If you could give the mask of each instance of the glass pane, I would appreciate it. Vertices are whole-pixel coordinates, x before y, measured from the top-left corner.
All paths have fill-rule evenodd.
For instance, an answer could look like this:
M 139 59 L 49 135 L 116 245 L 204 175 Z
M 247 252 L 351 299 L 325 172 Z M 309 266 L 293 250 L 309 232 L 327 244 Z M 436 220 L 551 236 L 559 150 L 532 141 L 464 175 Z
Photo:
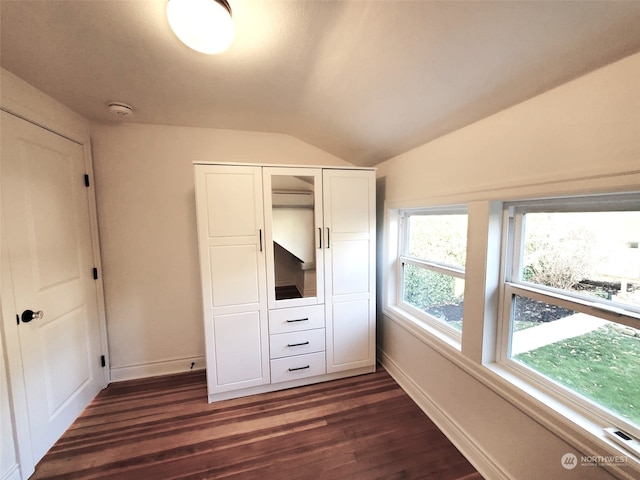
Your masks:
M 316 265 L 314 197 L 314 177 L 286 175 L 273 175 L 271 179 L 272 183 L 272 227 L 274 258 L 276 300 L 310 297 L 316 296 Z
M 418 258 L 453 266 L 464 267 L 466 259 L 467 229 L 467 214 L 428 215 L 409 215 L 408 220 L 408 255 Z
M 403 273 L 403 280 L 404 290 L 403 297 L 406 302 L 458 330 L 462 330 L 462 318 L 464 287 L 464 280 L 454 277 L 411 265 L 405 263 Z
M 522 280 L 569 291 L 593 298 L 601 298 L 640 308 L 640 250 L 637 245 L 640 240 L 640 211 L 627 212 L 579 212 L 525 213 L 524 248 L 521 276 Z
M 513 296 L 511 358 L 533 369 L 640 426 L 640 330 L 611 322 L 595 317 L 524 297 Z

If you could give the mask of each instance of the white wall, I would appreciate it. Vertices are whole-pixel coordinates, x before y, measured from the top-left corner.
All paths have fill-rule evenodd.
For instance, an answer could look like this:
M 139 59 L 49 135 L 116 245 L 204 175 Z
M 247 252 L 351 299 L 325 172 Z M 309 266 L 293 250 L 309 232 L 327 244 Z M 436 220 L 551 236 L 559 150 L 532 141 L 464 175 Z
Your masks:
M 464 196 L 474 193 L 474 198 L 493 198 L 501 188 L 512 188 L 558 181 L 564 179 L 597 177 L 603 174 L 636 171 L 640 168 L 640 119 L 637 112 L 640 107 L 640 76 L 638 69 L 640 53 L 621 61 L 448 135 L 378 165 L 379 177 L 386 177 L 387 200 L 416 199 L 458 194 Z M 599 183 L 594 179 L 589 185 L 594 186 Z
M 387 206 L 410 206 L 470 202 L 470 210 L 489 212 L 494 200 L 635 188 L 640 190 L 640 54 L 637 54 L 378 165 L 378 186 Z M 473 311 L 468 326 L 471 342 L 463 335 L 463 351 L 443 356 L 443 350 L 391 315 L 383 315 L 379 325 L 379 347 L 383 362 L 452 438 L 456 439 L 466 454 L 480 462 L 488 477 L 515 479 L 602 479 L 611 477 L 600 467 L 584 467 L 568 470 L 562 469 L 560 461 L 563 454 L 570 452 L 578 455 L 611 454 L 604 451 L 588 451 L 589 440 L 584 440 L 578 450 L 551 420 L 541 415 L 534 420 L 517 395 L 499 394 L 481 374 L 479 346 L 483 342 L 482 311 Z M 483 285 L 484 279 L 467 275 L 467 285 Z M 381 257 L 378 265 L 385 266 L 391 260 Z M 470 248 L 476 242 L 470 227 Z
M 95 125 L 92 130 L 92 138 L 104 279 L 112 381 L 188 370 L 194 361 L 196 368 L 204 368 L 204 337 L 196 231 L 193 168 L 193 161 L 325 165 L 347 165 L 344 161 L 287 135 L 201 128 L 125 124 L 121 125 Z

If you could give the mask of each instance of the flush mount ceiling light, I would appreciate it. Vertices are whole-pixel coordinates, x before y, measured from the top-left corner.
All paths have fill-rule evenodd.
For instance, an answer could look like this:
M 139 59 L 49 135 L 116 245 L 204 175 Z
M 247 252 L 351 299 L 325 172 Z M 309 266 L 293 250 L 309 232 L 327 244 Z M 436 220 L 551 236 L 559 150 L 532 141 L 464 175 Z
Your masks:
M 178 38 L 189 47 L 199 52 L 207 54 L 214 54 L 224 52 L 232 43 L 234 32 L 234 27 L 231 16 L 231 8 L 227 0 L 169 0 L 167 6 L 167 15 L 170 26 Z

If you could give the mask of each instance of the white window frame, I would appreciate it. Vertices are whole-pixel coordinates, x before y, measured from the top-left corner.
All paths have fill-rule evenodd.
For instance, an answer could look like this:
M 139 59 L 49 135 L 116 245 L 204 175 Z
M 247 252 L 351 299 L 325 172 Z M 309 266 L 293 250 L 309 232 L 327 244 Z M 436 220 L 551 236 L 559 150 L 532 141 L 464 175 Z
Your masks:
M 562 386 L 530 368 L 510 358 L 512 297 L 516 295 L 556 305 L 616 323 L 640 329 L 640 309 L 604 299 L 591 298 L 569 292 L 524 281 L 516 277 L 520 271 L 520 262 L 523 257 L 522 252 L 523 214 L 552 210 L 553 212 L 581 211 L 640 210 L 640 197 L 637 193 L 612 195 L 562 198 L 513 202 L 504 204 L 502 265 L 500 284 L 500 301 L 498 325 L 498 337 L 496 353 L 496 362 L 521 381 L 536 388 L 603 428 L 614 426 L 626 432 L 636 438 L 640 438 L 640 428 L 620 417 L 612 414 L 597 403 L 566 387 Z
M 468 220 L 468 211 L 465 205 L 446 206 L 398 209 L 398 243 L 396 267 L 395 273 L 396 279 L 396 306 L 402 311 L 407 313 L 414 318 L 433 328 L 453 341 L 453 345 L 459 350 L 462 336 L 460 331 L 448 325 L 441 320 L 404 301 L 404 277 L 403 273 L 404 265 L 410 265 L 465 280 L 465 270 L 457 266 L 410 256 L 406 253 L 409 245 L 408 224 L 407 217 L 417 215 L 446 215 L 461 214 L 466 215 Z

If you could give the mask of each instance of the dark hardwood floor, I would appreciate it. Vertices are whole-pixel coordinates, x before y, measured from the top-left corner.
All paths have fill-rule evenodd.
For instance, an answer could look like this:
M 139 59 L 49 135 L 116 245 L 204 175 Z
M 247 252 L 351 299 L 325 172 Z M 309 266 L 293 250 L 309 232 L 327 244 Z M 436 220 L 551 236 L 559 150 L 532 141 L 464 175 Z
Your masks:
M 483 480 L 476 471 L 382 368 L 377 373 L 278 392 L 208 404 L 204 372 L 198 372 L 112 384 L 99 395 L 38 464 L 33 479 L 154 479 L 212 479 L 216 478 L 273 480 L 314 479 L 405 479 Z

